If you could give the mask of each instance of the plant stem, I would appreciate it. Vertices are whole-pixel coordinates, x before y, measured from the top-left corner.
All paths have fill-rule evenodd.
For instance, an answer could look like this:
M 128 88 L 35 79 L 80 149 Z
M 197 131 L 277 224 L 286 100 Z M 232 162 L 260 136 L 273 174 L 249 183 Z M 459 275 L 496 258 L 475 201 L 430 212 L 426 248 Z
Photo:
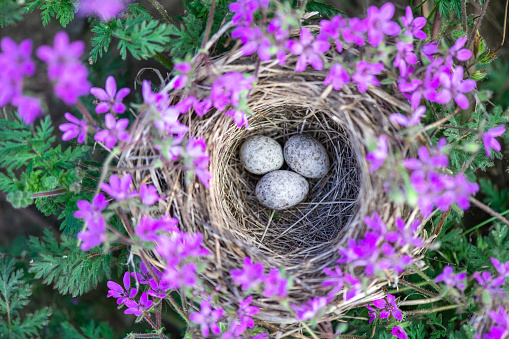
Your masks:
M 153 328 L 153 329 L 157 331 L 158 329 L 151 319 L 150 320 L 149 316 L 145 315 L 144 318 Z
M 318 337 L 305 322 L 301 322 L 301 323 L 306 329 L 314 339 L 319 339 Z
M 466 0 L 462 0 L 462 13 L 463 29 L 466 35 L 467 33 L 468 35 L 467 28 L 467 22 L 466 5 Z
M 480 223 L 466 231 L 462 234 L 462 236 L 466 235 L 487 224 L 499 218 L 495 217 L 492 217 Z M 509 214 L 509 209 L 505 211 L 501 213 L 500 212 L 500 216 L 505 216 L 503 215 Z
M 433 282 L 434 281 L 430 278 L 423 272 L 417 267 L 414 265 L 411 266 L 411 267 L 419 276 L 425 280 L 434 288 L 439 292 L 441 291 L 441 290 L 437 284 Z
M 40 198 L 45 197 L 56 196 L 61 195 L 66 193 L 68 191 L 65 189 L 60 189 L 56 190 L 43 192 L 38 192 L 33 194 L 32 197 L 35 198 Z
M 154 55 L 154 59 L 156 60 L 164 66 L 169 70 L 171 71 L 173 68 L 173 64 L 172 60 L 171 60 L 161 53 L 159 52 L 158 52 Z
M 176 302 L 171 295 L 168 294 L 165 298 L 166 299 L 170 302 L 173 307 L 186 322 L 187 323 L 191 322 L 190 321 L 189 319 L 184 313 L 180 307 Z
M 399 280 L 399 284 L 400 283 L 422 293 L 431 297 L 437 297 L 437 294 L 435 294 L 426 290 L 423 289 L 411 283 L 404 280 Z M 427 281 L 426 283 L 428 283 Z
M 433 298 L 432 298 L 416 300 L 412 300 L 404 301 L 400 302 L 398 306 L 404 306 L 419 305 L 424 304 L 431 303 L 442 300 L 444 298 L 441 296 L 437 296 Z
M 174 21 L 173 21 L 164 8 L 157 0 L 149 0 L 151 3 L 162 16 L 169 24 L 174 25 L 175 25 Z
M 212 27 L 215 11 L 216 4 L 216 0 L 212 0 L 210 9 L 208 15 L 206 27 L 204 35 L 204 38 L 201 45 L 201 48 L 204 49 L 210 35 Z
M 454 112 L 448 116 L 441 119 L 425 127 L 424 130 L 427 131 L 433 128 L 437 127 L 441 125 L 445 122 L 449 120 L 456 115 L 461 112 L 461 108 L 458 106 Z
M 485 0 L 479 17 L 473 30 L 468 38 L 468 41 L 466 46 L 465 47 L 469 50 L 471 50 L 474 42 L 474 38 L 476 33 L 477 32 L 484 17 L 486 12 L 487 7 L 490 1 L 491 0 Z
M 88 111 L 83 104 L 81 100 L 82 99 L 78 99 L 76 106 L 78 109 L 83 115 L 86 118 L 90 125 L 94 126 L 96 125 L 92 117 Z
M 406 287 L 402 288 L 390 290 L 386 293 L 390 294 L 393 294 L 403 292 L 409 290 L 416 289 L 413 287 Z M 422 286 L 429 285 L 429 282 L 427 281 L 423 281 L 412 285 L 418 287 Z M 404 281 L 406 282 L 401 284 L 407 285 L 405 284 L 409 282 Z M 400 283 L 404 280 L 399 280 L 399 284 Z M 428 293 L 432 293 L 430 292 L 428 291 Z
M 454 309 L 462 306 L 464 305 L 449 305 L 441 307 L 427 309 L 411 311 L 402 312 L 406 315 L 424 314 L 428 314 L 432 313 L 439 312 L 451 309 Z
M 471 196 L 470 195 L 469 200 L 478 207 L 495 217 L 507 225 L 509 225 L 509 221 L 501 215 L 492 209 L 488 206 L 482 203 L 476 199 Z
M 95 195 L 99 194 L 101 187 L 100 189 L 100 184 L 104 182 L 106 175 L 108 171 L 109 165 L 115 156 L 120 153 L 119 149 L 115 147 L 108 156 L 105 160 L 104 163 L 97 187 L 95 194 Z

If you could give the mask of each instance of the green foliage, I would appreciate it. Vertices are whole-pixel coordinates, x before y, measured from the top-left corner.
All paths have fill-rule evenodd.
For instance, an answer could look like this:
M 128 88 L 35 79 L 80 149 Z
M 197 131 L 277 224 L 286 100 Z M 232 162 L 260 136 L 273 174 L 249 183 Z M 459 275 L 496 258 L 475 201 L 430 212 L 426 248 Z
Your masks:
M 345 15 L 344 13 L 328 3 L 323 2 L 314 0 L 316 1 L 309 1 L 306 6 L 306 12 L 315 12 L 315 11 L 319 13 L 319 18 L 322 19 L 329 19 L 337 15 Z
M 490 232 L 488 236 L 482 237 L 478 237 L 476 244 L 469 244 L 468 251 L 469 251 L 469 255 L 465 257 L 469 271 L 472 272 L 480 270 L 486 270 L 486 267 L 492 267 L 490 259 L 492 256 L 502 262 L 509 260 L 509 228 L 505 225 L 496 224 L 495 228 Z
M 46 229 L 41 240 L 35 237 L 29 237 L 29 245 L 32 250 L 39 253 L 39 257 L 36 257 L 30 265 L 29 272 L 35 273 L 35 278 L 42 279 L 45 284 L 54 284 L 54 288 L 58 290 L 60 294 L 71 294 L 75 296 L 81 295 L 86 292 L 96 287 L 99 282 L 105 277 L 110 278 L 111 272 L 111 255 L 99 253 L 92 255 L 81 250 L 77 245 L 77 239 L 73 237 L 62 236 L 62 241 L 60 245 L 50 231 Z
M 77 330 L 73 325 L 66 321 L 67 322 L 62 323 L 62 339 L 109 339 L 114 337 L 114 332 L 112 328 L 105 322 L 101 322 L 97 325 L 94 321 L 90 321 L 87 326 L 82 326 Z
M 171 55 L 176 58 L 184 58 L 185 55 L 190 53 L 193 54 L 197 52 L 201 45 L 202 37 L 205 25 L 203 21 L 198 19 L 195 15 L 190 14 L 182 18 L 183 22 L 179 29 L 175 26 L 170 26 L 170 35 L 177 37 L 172 42 L 170 52 Z
M 486 196 L 483 200 L 484 203 L 488 205 L 493 209 L 498 212 L 500 212 L 506 209 L 509 203 L 509 188 L 505 187 L 501 190 L 487 178 L 480 178 L 479 183 L 481 188 L 481 192 Z
M 76 210 L 76 202 L 87 197 L 88 193 L 81 187 L 95 188 L 95 183 L 83 179 L 83 171 L 77 171 L 76 166 L 78 161 L 89 158 L 90 147 L 80 145 L 62 150 L 61 145 L 52 148 L 55 138 L 49 115 L 41 121 L 40 126 L 26 126 L 19 120 L 11 121 L 0 119 L 0 167 L 5 168 L 6 174 L 0 172 L 0 188 L 8 193 L 8 201 L 16 208 L 26 207 L 31 204 L 32 199 L 36 198 L 35 202 L 38 209 L 46 215 L 57 214 L 60 206 L 65 210 L 59 217 L 64 219 L 63 229 L 73 223 L 74 229 L 67 229 L 69 233 L 76 234 L 81 226 L 76 225 L 76 221 L 69 220 L 69 216 Z M 21 171 L 19 178 L 17 174 Z
M 3 28 L 16 22 L 21 20 L 24 12 L 24 10 L 16 0 L 0 0 L 0 28 Z
M 52 17 L 59 20 L 60 24 L 64 27 L 72 20 L 74 19 L 74 13 L 75 1 L 71 0 L 30 0 L 25 5 L 25 9 L 27 13 L 33 12 L 37 8 L 41 10 L 41 17 L 43 25 L 46 26 L 50 22 Z
M 40 337 L 39 332 L 44 326 L 48 324 L 51 313 L 51 309 L 46 307 L 35 311 L 35 312 L 27 314 L 25 309 L 29 302 L 32 294 L 32 287 L 26 281 L 22 270 L 15 270 L 15 260 L 9 257 L 4 258 L 0 258 L 0 337 L 15 338 L 33 338 Z

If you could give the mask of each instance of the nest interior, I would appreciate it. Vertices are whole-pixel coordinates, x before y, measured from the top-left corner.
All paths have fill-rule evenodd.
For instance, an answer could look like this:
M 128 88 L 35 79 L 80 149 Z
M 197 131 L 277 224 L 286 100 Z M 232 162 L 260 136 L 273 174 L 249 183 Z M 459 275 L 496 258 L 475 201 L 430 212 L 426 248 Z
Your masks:
M 369 144 L 381 134 L 392 135 L 388 115 L 397 109 L 408 110 L 408 106 L 377 88 L 370 88 L 367 93 L 358 93 L 354 85 L 345 85 L 341 91 L 333 91 L 322 84 L 326 74 L 320 71 L 294 73 L 295 57 L 284 66 L 273 64 L 258 65 L 252 59 L 229 56 L 216 61 L 214 66 L 225 72 L 257 73 L 258 82 L 250 94 L 248 105 L 254 114 L 249 117 L 250 129 L 240 129 L 222 112 L 211 112 L 200 118 L 190 114 L 182 117 L 190 127 L 190 136 L 205 137 L 210 158 L 211 186 L 209 190 L 195 179 L 186 180 L 185 172 L 175 167 L 155 167 L 158 157 L 150 136 L 150 125 L 141 116 L 132 145 L 120 156 L 119 167 L 130 168 L 136 185 L 146 182 L 154 184 L 167 199 L 159 202 L 160 213 L 170 212 L 179 218 L 181 230 L 189 232 L 202 232 L 205 245 L 213 254 L 208 260 L 202 279 L 212 287 L 220 289 L 226 297 L 222 302 L 234 304 L 241 294 L 231 279 L 229 270 L 242 268 L 246 256 L 268 268 L 283 268 L 293 284 L 288 296 L 296 303 L 329 293 L 321 284 L 327 277 L 323 272 L 323 267 L 333 267 L 339 257 L 338 249 L 347 246 L 348 240 L 361 238 L 367 230 L 362 218 L 376 210 L 387 224 L 393 222 L 394 215 L 401 215 L 399 207 L 390 202 L 383 189 L 383 181 L 370 176 L 365 156 Z M 310 192 L 303 202 L 288 210 L 274 211 L 262 206 L 256 199 L 254 187 L 261 176 L 251 174 L 243 169 L 238 154 L 241 144 L 248 136 L 260 134 L 272 137 L 283 145 L 289 137 L 301 132 L 313 136 L 325 146 L 331 161 L 331 169 L 325 178 L 309 180 Z M 274 323 L 291 323 L 295 321 L 293 316 L 275 301 L 260 296 L 253 302 L 262 310 L 254 317 Z M 374 280 L 363 294 L 346 303 L 339 296 L 328 313 L 340 314 L 351 307 L 382 297 L 380 286 L 384 284 Z M 154 257 L 154 262 L 164 269 L 165 263 Z M 132 210 L 133 218 L 140 218 L 139 211 Z

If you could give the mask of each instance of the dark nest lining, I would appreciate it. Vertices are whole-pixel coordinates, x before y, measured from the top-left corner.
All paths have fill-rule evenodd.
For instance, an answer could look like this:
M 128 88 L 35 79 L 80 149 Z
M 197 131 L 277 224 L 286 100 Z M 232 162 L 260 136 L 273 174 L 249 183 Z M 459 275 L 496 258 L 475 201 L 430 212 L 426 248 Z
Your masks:
M 224 172 L 218 171 L 217 181 L 225 184 L 222 190 L 224 204 L 232 218 L 238 221 L 237 227 L 248 236 L 252 237 L 258 248 L 301 259 L 312 256 L 337 242 L 342 236 L 348 223 L 357 210 L 359 187 L 359 169 L 345 131 L 338 125 L 333 123 L 326 113 L 318 113 L 304 119 L 310 112 L 293 107 L 281 107 L 280 109 L 255 112 L 254 119 L 250 120 L 250 131 L 242 130 L 230 137 L 230 142 L 219 155 L 219 162 L 225 162 Z M 289 137 L 301 133 L 312 136 L 324 145 L 331 161 L 330 171 L 323 179 L 307 179 L 310 184 L 310 190 L 306 200 L 294 207 L 280 211 L 273 211 L 261 205 L 255 195 L 256 184 L 262 176 L 249 173 L 243 167 L 238 158 L 239 148 L 247 137 L 254 135 L 264 135 L 273 138 L 283 146 Z

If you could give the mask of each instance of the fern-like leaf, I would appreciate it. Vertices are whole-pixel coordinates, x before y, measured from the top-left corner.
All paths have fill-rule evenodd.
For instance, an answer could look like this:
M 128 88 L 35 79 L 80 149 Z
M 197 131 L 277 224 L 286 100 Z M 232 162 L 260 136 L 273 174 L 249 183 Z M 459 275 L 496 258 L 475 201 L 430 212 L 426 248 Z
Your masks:
M 49 230 L 45 230 L 42 241 L 35 237 L 30 237 L 29 242 L 31 248 L 39 253 L 39 257 L 34 259 L 30 266 L 29 272 L 34 273 L 37 279 L 43 279 L 43 283 L 48 284 L 53 284 L 56 289 L 62 294 L 71 294 L 75 296 L 81 295 L 86 292 L 96 287 L 99 282 L 105 277 L 110 277 L 110 267 L 111 255 L 98 254 L 92 256 L 88 253 L 83 251 L 78 247 L 76 238 L 63 235 L 61 244 L 60 245 Z
M 64 27 L 72 20 L 74 19 L 74 1 L 70 0 L 54 0 L 50 1 L 44 0 L 34 0 L 28 1 L 25 5 L 25 9 L 27 13 L 33 12 L 37 8 L 41 10 L 41 17 L 43 25 L 46 26 L 50 22 L 52 17 L 59 20 L 60 24 Z

